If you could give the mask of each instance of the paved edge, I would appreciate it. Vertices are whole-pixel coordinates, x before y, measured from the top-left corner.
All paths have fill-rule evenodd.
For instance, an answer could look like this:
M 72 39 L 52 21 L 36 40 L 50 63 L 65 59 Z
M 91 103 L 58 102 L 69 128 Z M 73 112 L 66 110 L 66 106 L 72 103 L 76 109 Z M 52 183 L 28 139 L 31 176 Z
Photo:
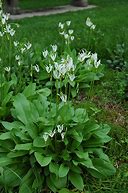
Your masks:
M 67 5 L 65 6 L 55 7 L 55 9 L 49 10 L 40 11 L 36 12 L 26 13 L 14 15 L 10 15 L 10 19 L 13 20 L 17 20 L 26 18 L 30 18 L 36 16 L 45 16 L 59 14 L 69 12 L 73 12 L 82 10 L 91 9 L 97 7 L 94 5 L 89 5 L 86 7 L 76 7 L 71 5 Z

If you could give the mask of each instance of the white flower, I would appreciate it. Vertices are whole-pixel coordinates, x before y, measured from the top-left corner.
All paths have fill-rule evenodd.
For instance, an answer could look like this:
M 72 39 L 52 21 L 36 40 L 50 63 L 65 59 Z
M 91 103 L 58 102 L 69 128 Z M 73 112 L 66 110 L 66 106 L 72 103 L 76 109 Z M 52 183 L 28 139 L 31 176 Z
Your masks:
M 3 37 L 4 33 L 0 31 L 0 36 Z
M 24 45 L 27 50 L 29 50 L 31 47 L 32 45 L 29 41 L 28 43 Z
M 3 26 L 5 24 L 9 17 L 9 14 L 2 14 L 2 21 L 1 19 Z
M 93 24 L 90 19 L 89 16 L 86 20 L 86 25 L 89 27 L 91 27 Z
M 45 142 L 48 140 L 48 133 L 44 133 L 43 138 Z
M 57 129 L 58 133 L 61 133 L 62 132 L 64 128 L 63 125 L 57 125 Z
M 16 55 L 15 58 L 17 61 L 20 60 L 20 56 L 18 55 Z
M 59 26 L 62 30 L 64 28 L 64 24 L 63 24 L 60 22 L 59 21 Z
M 21 65 L 21 61 L 19 59 L 18 64 L 19 67 Z
M 52 133 L 52 131 L 47 134 L 51 137 L 53 137 L 55 135 L 56 131 L 55 129 Z
M 74 40 L 74 36 L 71 36 L 71 40 L 73 41 Z
M 56 54 L 51 54 L 50 56 L 53 61 L 55 61 L 56 57 Z
M 67 39 L 68 39 L 69 35 L 68 34 L 64 34 L 64 38 Z
M 19 43 L 18 41 L 14 41 L 14 46 L 17 47 Z
M 73 34 L 73 30 L 71 29 L 69 30 L 68 31 L 70 35 Z
M 56 52 L 57 50 L 57 45 L 51 45 L 53 52 Z
M 62 140 L 63 140 L 65 136 L 65 132 L 62 132 L 61 134 Z
M 55 70 L 53 72 L 53 77 L 56 79 L 60 79 L 61 75 L 61 73 L 59 71 Z
M 75 78 L 75 75 L 74 74 L 70 74 L 68 75 L 71 82 L 73 82 Z
M 82 62 L 86 59 L 90 57 L 91 56 L 89 51 L 88 54 L 86 50 L 82 50 L 80 54 L 79 52 L 78 59 L 81 63 Z
M 21 48 L 21 53 L 23 54 L 25 52 L 26 48 Z
M 71 71 L 70 70 L 74 71 L 75 69 L 75 65 L 74 67 L 72 56 L 71 58 L 68 54 L 67 59 L 67 61 L 66 65 L 67 71 Z
M 67 95 L 65 95 L 61 92 L 59 96 L 61 97 L 59 98 L 63 101 L 62 102 L 66 103 L 67 101 Z
M 44 57 L 45 58 L 46 58 L 48 54 L 48 50 L 44 50 L 42 53 Z
M 67 26 L 70 26 L 71 22 L 72 21 L 66 21 Z
M 48 64 L 50 65 L 45 67 L 45 68 L 48 73 L 50 73 L 51 72 L 53 68 L 51 64 Z
M 94 30 L 96 26 L 97 25 L 94 25 L 91 21 L 89 17 L 88 17 L 86 21 L 86 25 L 89 27 L 91 27 L 89 28 Z
M 40 70 L 38 65 L 36 64 L 34 67 L 36 72 L 39 72 Z
M 10 30 L 10 35 L 13 36 L 14 36 L 15 32 L 15 30 L 13 29 Z
M 98 61 L 97 53 L 93 53 L 95 54 L 92 54 L 91 58 L 93 61 L 95 68 L 98 68 L 100 64 L 100 60 Z
M 58 33 L 61 35 L 64 35 L 66 33 L 63 31 Z
M 94 30 L 96 26 L 97 25 L 93 25 L 89 28 L 92 29 Z
M 4 67 L 5 71 L 10 72 L 11 68 L 9 67 L 5 67 L 5 69 Z

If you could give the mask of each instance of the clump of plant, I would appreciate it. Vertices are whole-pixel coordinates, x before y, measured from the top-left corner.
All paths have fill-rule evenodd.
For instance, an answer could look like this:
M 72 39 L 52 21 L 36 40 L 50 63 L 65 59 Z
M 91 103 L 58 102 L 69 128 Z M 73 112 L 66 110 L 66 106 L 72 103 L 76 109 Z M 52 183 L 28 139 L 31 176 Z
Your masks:
M 84 189 L 84 173 L 90 174 L 95 177 L 105 177 L 113 174 L 115 170 L 108 157 L 103 151 L 104 144 L 112 139 L 107 135 L 111 127 L 102 123 L 98 123 L 94 116 L 95 112 L 88 114 L 86 108 L 75 107 L 72 101 L 72 97 L 76 96 L 79 90 L 79 86 L 84 83 L 90 84 L 101 77 L 100 68 L 101 64 L 96 53 L 92 53 L 84 50 L 77 54 L 75 50 L 71 50 L 70 43 L 74 40 L 73 31 L 70 27 L 71 22 L 67 21 L 65 24 L 59 23 L 59 33 L 64 37 L 65 47 L 61 55 L 58 55 L 56 45 L 52 45 L 50 50 L 44 50 L 42 58 L 37 65 L 33 56 L 33 52 L 28 52 L 31 48 L 31 43 L 23 44 L 15 41 L 13 44 L 16 49 L 17 55 L 13 55 L 11 51 L 9 54 L 11 59 L 8 64 L 1 57 L 2 71 L 5 79 L 4 82 L 10 85 L 5 93 L 8 96 L 6 100 L 9 105 L 9 109 L 11 120 L 1 120 L 0 145 L 0 188 L 1 192 L 16 193 L 22 193 L 27 192 L 32 193 L 53 191 L 51 192 L 70 192 L 67 190 L 75 188 L 81 191 Z M 5 26 L 2 30 L 2 40 L 7 32 L 6 17 L 1 10 L 1 20 L 5 20 L 1 26 Z M 11 35 L 9 30 L 9 40 L 10 40 Z M 13 59 L 16 63 L 12 64 Z M 3 82 L 0 87 L 3 88 Z M 18 85 L 18 91 L 16 89 Z

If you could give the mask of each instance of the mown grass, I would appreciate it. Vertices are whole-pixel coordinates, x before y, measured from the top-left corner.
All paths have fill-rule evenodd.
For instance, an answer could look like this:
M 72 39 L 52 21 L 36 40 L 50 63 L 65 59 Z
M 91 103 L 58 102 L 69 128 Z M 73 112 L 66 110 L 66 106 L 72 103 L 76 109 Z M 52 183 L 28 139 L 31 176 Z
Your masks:
M 21 39 L 25 37 L 35 45 L 39 45 L 40 48 L 43 49 L 52 43 L 59 43 L 61 48 L 61 40 L 58 34 L 58 24 L 60 21 L 63 22 L 67 20 L 72 20 L 72 27 L 75 32 L 75 36 L 76 40 L 72 47 L 76 47 L 78 49 L 84 48 L 88 48 L 88 36 L 87 29 L 85 26 L 85 21 L 87 17 L 90 17 L 92 21 L 96 24 L 98 30 L 100 30 L 102 35 L 98 35 L 98 39 L 94 42 L 93 40 L 91 43 L 91 49 L 98 52 L 99 56 L 103 58 L 107 58 L 108 56 L 107 48 L 114 49 L 117 43 L 125 42 L 125 44 L 128 44 L 128 20 L 126 19 L 128 16 L 128 3 L 126 0 L 122 0 L 120 3 L 118 0 L 111 1 L 92 0 L 88 1 L 92 4 L 95 4 L 99 7 L 89 10 L 79 11 L 77 12 L 54 15 L 50 16 L 40 17 L 35 17 L 27 19 L 28 18 L 16 21 L 16 22 L 20 24 L 21 26 L 17 34 L 17 39 Z
M 73 45 L 78 51 L 82 48 L 88 48 L 88 34 L 87 29 L 85 26 L 85 20 L 88 16 L 94 22 L 102 35 L 94 40 L 92 40 L 90 48 L 94 51 L 98 52 L 100 58 L 104 61 L 104 59 L 109 59 L 109 53 L 107 52 L 107 48 L 114 49 L 117 43 L 125 43 L 127 49 L 128 45 L 128 20 L 125 18 L 128 18 L 128 1 L 124 0 L 120 1 L 121 0 L 88 0 L 92 4 L 96 4 L 97 8 L 89 10 L 84 11 L 80 11 L 72 13 L 68 13 L 43 17 L 37 17 L 15 21 L 21 25 L 21 26 L 17 33 L 17 39 L 21 39 L 24 37 L 33 43 L 34 47 L 42 50 L 47 47 L 51 44 L 59 44 L 60 52 L 62 47 L 61 39 L 58 35 L 58 23 L 68 20 L 72 20 L 72 26 L 76 34 L 75 39 Z M 117 72 L 109 69 L 110 70 L 105 71 L 105 76 L 99 84 L 95 87 L 93 95 L 93 103 L 101 109 L 101 112 L 96 116 L 99 120 L 110 124 L 112 128 L 110 135 L 111 135 L 113 139 L 107 146 L 106 150 L 111 159 L 115 165 L 117 169 L 117 173 L 111 178 L 101 180 L 85 177 L 86 180 L 85 193 L 128 193 L 128 173 L 127 169 L 128 165 L 128 156 L 127 152 L 128 144 L 128 129 L 127 122 L 128 118 L 127 113 L 127 101 L 119 102 L 120 96 L 117 91 L 119 87 L 114 83 L 118 83 L 116 81 Z M 81 105 L 86 105 L 84 100 L 83 102 L 82 100 Z M 108 86 L 106 88 L 106 82 Z

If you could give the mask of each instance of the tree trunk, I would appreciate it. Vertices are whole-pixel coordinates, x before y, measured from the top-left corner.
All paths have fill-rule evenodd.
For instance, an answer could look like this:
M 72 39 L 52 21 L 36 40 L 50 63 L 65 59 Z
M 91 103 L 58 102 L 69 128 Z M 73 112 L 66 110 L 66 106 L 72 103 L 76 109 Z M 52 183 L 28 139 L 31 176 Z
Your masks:
M 72 5 L 80 7 L 86 7 L 88 5 L 88 1 L 86 0 L 72 0 Z
M 14 14 L 17 13 L 18 9 L 18 0 L 5 0 L 5 9 L 9 12 Z

